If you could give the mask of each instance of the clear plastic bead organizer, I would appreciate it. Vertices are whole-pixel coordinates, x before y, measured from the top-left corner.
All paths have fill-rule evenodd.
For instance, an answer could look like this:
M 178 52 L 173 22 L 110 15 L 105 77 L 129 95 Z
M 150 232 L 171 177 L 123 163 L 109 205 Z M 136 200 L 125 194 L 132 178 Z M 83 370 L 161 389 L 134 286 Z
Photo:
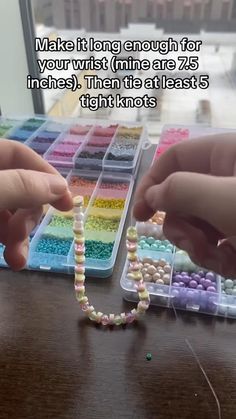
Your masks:
M 51 119 L 45 116 L 38 116 L 34 117 L 0 117 L 0 137 L 18 141 L 24 143 L 34 150 L 55 167 L 60 168 L 114 171 L 136 175 L 140 160 L 142 149 L 149 145 L 148 137 L 146 128 L 142 125 L 138 123 L 130 123 L 115 121 L 83 119 L 61 119 L 57 118 Z
M 131 175 L 105 172 L 87 171 L 81 171 L 73 170 L 68 173 L 67 179 L 72 196 L 80 195 L 84 196 L 85 218 L 86 275 L 98 277 L 107 277 L 111 275 L 113 270 L 120 242 L 122 232 L 134 184 L 134 180 Z M 30 240 L 30 247 L 28 261 L 26 269 L 39 270 L 51 272 L 58 272 L 70 274 L 74 273 L 74 264 L 73 211 L 65 212 L 61 212 L 51 207 L 45 209 L 45 213 L 40 223 L 32 233 Z M 7 267 L 6 263 L 3 256 L 4 246 L 0 246 L 0 266 Z
M 137 222 L 136 226 L 138 234 L 138 253 L 140 260 L 143 274 L 150 296 L 151 304 L 153 305 L 207 314 L 214 316 L 221 316 L 227 318 L 236 318 L 236 281 L 229 278 L 224 278 L 201 267 L 194 265 L 186 253 L 172 246 L 165 238 L 163 232 L 163 225 L 165 213 L 161 212 L 157 212 L 151 219 L 146 222 Z M 228 129 L 214 129 L 202 126 L 191 127 L 166 125 L 163 129 L 158 146 L 153 159 L 153 163 L 172 145 L 182 141 L 192 141 L 196 138 L 208 135 L 231 132 L 236 132 Z M 138 301 L 138 295 L 135 286 L 135 281 L 132 277 L 128 262 L 126 262 L 120 282 L 124 298 L 129 301 Z
M 143 149 L 149 144 L 145 127 L 139 124 L 132 124 L 114 121 L 50 118 L 43 116 L 10 117 L 0 117 L 0 136 L 23 143 L 34 150 L 55 167 L 68 181 L 70 189 L 73 195 L 79 194 L 84 196 L 86 211 L 85 235 L 86 239 L 86 274 L 99 277 L 107 277 L 112 273 L 127 212 L 136 174 L 138 169 Z M 55 272 L 72 273 L 74 268 L 73 233 L 72 229 L 73 223 L 72 213 L 61 213 L 49 206 L 45 206 L 43 216 L 39 224 L 32 233 L 30 239 L 30 248 L 27 269 L 39 270 Z M 4 246 L 0 244 L 0 267 L 7 267 L 4 257 Z

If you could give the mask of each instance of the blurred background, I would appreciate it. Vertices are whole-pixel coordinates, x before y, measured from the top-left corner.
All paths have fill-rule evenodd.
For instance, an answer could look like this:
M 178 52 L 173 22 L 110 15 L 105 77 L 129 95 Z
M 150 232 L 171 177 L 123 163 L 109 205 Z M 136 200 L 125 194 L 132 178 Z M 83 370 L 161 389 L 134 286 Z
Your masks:
M 87 91 L 83 75 L 91 73 L 83 71 L 77 73 L 77 77 L 83 88 L 76 92 L 56 90 L 31 91 L 34 112 L 45 113 L 52 116 L 115 119 L 144 122 L 148 124 L 149 134 L 155 143 L 164 124 L 199 124 L 216 127 L 235 128 L 236 116 L 236 0 L 41 0 L 19 1 L 19 10 L 13 11 L 13 4 L 18 2 L 6 0 L 3 12 L 6 16 L 6 9 L 10 8 L 15 17 L 15 25 L 11 25 L 11 36 L 17 25 L 17 13 L 21 14 L 18 23 L 22 25 L 25 61 L 29 73 L 36 75 L 38 71 L 33 41 L 34 36 L 54 38 L 59 36 L 63 39 L 75 39 L 79 37 L 93 37 L 98 39 L 143 40 L 161 40 L 170 37 L 179 40 L 185 35 L 194 40 L 202 40 L 203 44 L 200 53 L 190 54 L 199 56 L 199 65 L 198 74 L 208 74 L 210 78 L 210 87 L 206 90 L 162 90 L 138 92 L 139 97 L 146 93 L 157 98 L 158 102 L 157 109 L 100 109 L 95 112 L 80 108 L 79 96 Z M 17 36 L 17 46 L 14 52 L 18 59 L 19 73 L 18 84 L 10 83 L 6 86 L 6 79 L 13 70 L 5 69 L 4 85 L 0 83 L 1 100 L 9 89 L 16 92 L 20 82 L 20 31 Z M 0 102 L 2 110 L 25 111 L 27 99 L 21 100 L 18 93 L 14 106 L 8 100 L 4 109 L 4 100 Z M 86 58 L 90 54 L 75 52 L 73 53 L 54 53 L 54 58 Z M 151 60 L 158 58 L 171 58 L 171 53 L 166 56 L 161 56 L 157 53 L 142 53 L 134 55 L 141 59 L 146 57 Z M 55 77 L 70 77 L 72 70 L 67 71 L 49 71 L 43 75 L 51 74 Z M 191 72 L 174 72 L 171 77 L 182 77 L 191 76 Z M 93 97 L 101 93 L 108 96 L 109 90 L 88 91 Z M 120 93 L 124 96 L 136 96 L 138 91 L 124 90 Z M 9 31 L 9 22 L 2 17 L 2 30 Z M 52 53 L 39 53 L 38 58 L 52 58 Z M 154 76 L 152 71 L 134 75 L 145 77 Z M 108 77 L 112 75 L 108 72 L 99 72 L 99 77 Z M 96 58 L 110 55 L 107 53 L 97 53 Z M 14 41 L 8 49 L 7 60 L 10 48 L 14 48 Z M 120 73 L 118 77 L 123 77 L 125 73 Z M 5 38 L 5 50 L 7 42 Z

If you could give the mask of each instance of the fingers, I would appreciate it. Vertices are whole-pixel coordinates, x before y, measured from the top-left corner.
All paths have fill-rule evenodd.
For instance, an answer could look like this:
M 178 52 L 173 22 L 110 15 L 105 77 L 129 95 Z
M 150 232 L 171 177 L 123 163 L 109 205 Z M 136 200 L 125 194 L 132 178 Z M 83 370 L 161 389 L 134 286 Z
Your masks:
M 61 210 L 70 210 L 72 207 L 72 199 L 67 187 L 67 183 L 64 178 L 55 174 L 49 174 L 28 170 L 18 169 L 16 170 L 7 170 L 1 171 L 0 182 L 0 188 L 1 192 L 0 197 L 0 208 L 3 209 L 29 208 L 38 207 L 44 204 L 49 203 Z
M 193 173 L 178 172 L 171 175 L 163 182 L 159 185 L 153 186 L 148 189 L 144 198 L 148 205 L 153 211 L 160 210 L 172 214 L 178 214 L 185 217 L 193 216 L 207 222 L 211 225 L 225 237 L 232 236 L 236 230 L 236 226 L 234 221 L 236 209 L 236 196 L 233 192 L 236 187 L 236 178 L 232 177 L 226 177 L 224 178 Z
M 0 170 L 15 169 L 21 169 L 32 170 L 54 174 L 59 174 L 57 170 L 30 148 L 16 141 L 12 141 L 6 140 L 1 139 L 0 148 Z
M 186 221 L 176 217 L 167 216 L 164 223 L 164 228 L 165 236 L 179 248 L 186 251 L 192 261 L 198 266 L 203 267 L 211 271 L 213 271 L 225 277 L 236 278 L 236 237 L 224 240 L 219 246 L 217 241 L 210 241 L 208 235 L 205 231 L 192 225 Z M 207 230 L 211 231 L 211 227 Z
M 165 237 L 176 246 L 182 250 L 186 251 L 195 260 L 201 260 L 205 255 L 208 244 L 207 238 L 205 234 L 201 229 L 194 226 L 187 221 L 177 216 L 172 216 L 167 214 L 164 221 L 163 230 Z
M 210 174 L 221 176 L 231 176 L 235 174 L 236 150 L 235 134 L 226 134 L 224 135 L 213 135 L 179 143 L 171 147 L 164 153 L 160 157 L 153 165 L 143 178 L 135 194 L 135 202 L 133 212 L 135 217 L 139 220 L 146 220 L 153 215 L 153 211 L 148 205 L 144 198 L 145 193 L 151 186 L 159 184 L 172 174 L 180 171 Z
M 6 261 L 13 271 L 18 271 L 24 268 L 26 264 L 28 255 L 29 245 L 29 239 L 27 238 L 22 242 L 17 242 L 13 244 L 15 245 L 9 246 L 7 245 L 4 251 L 4 257 Z

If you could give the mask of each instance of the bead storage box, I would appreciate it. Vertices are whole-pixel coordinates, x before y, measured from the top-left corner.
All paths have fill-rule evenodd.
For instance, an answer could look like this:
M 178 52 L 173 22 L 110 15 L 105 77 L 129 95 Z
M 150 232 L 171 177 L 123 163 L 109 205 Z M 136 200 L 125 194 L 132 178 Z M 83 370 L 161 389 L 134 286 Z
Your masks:
M 68 177 L 68 182 L 73 196 L 80 195 L 84 197 L 85 209 L 85 220 L 86 274 L 91 276 L 106 277 L 111 275 L 114 266 L 126 215 L 133 187 L 133 180 L 131 176 L 127 174 L 116 174 L 91 172 L 84 172 L 73 170 Z M 74 269 L 73 219 L 73 212 L 61 212 L 51 208 L 46 215 L 31 242 L 30 248 L 29 267 L 31 269 L 62 272 L 67 273 L 73 273 Z
M 134 180 L 131 175 L 115 173 L 90 171 L 80 171 L 72 170 L 67 177 L 67 179 L 72 196 L 82 195 L 84 199 L 85 217 L 86 275 L 103 278 L 110 276 L 113 270 L 120 242 L 122 232 L 134 184 Z M 28 260 L 27 269 L 66 273 L 71 275 L 74 270 L 73 215 L 73 211 L 65 212 L 61 212 L 51 207 L 45 209 L 45 212 L 40 223 L 32 233 L 30 239 L 30 248 Z M 0 266 L 5 267 L 7 266 L 3 256 L 4 246 L 0 246 Z
M 147 289 L 150 294 L 150 303 L 154 305 L 159 306 L 208 314 L 212 315 L 232 318 L 236 318 L 236 281 L 229 278 L 224 278 L 214 273 L 193 264 L 188 255 L 183 251 L 177 249 L 168 242 L 163 235 L 162 226 L 165 214 L 157 212 L 153 218 L 147 222 L 143 223 L 137 223 L 137 230 L 139 238 L 138 247 L 138 255 L 140 259 L 142 273 Z M 138 294 L 135 285 L 135 279 L 127 261 L 121 279 L 121 285 L 124 298 L 129 301 L 138 301 Z
M 222 134 L 231 132 L 235 132 L 234 130 L 226 129 L 213 128 L 209 128 L 204 126 L 187 126 L 177 125 L 173 126 L 171 125 L 165 125 L 163 128 L 158 146 L 155 153 L 153 161 L 154 161 L 171 146 L 180 142 L 205 136 L 217 134 Z
M 138 168 L 143 148 L 148 144 L 146 129 L 139 124 L 131 124 L 114 121 L 71 119 L 50 118 L 43 116 L 27 117 L 0 117 L 0 135 L 5 138 L 23 143 L 39 154 L 57 168 L 62 175 L 67 178 L 72 195 L 83 195 L 86 208 L 85 236 L 86 240 L 86 275 L 106 277 L 112 273 L 127 212 L 135 178 Z M 73 233 L 72 229 L 73 221 L 73 213 L 61 213 L 46 205 L 43 216 L 39 224 L 32 233 L 30 239 L 30 248 L 27 269 L 72 273 L 74 268 Z M 7 267 L 4 257 L 4 246 L 0 244 L 0 266 Z
M 101 122 L 93 124 L 86 120 L 86 125 L 80 125 L 69 127 L 65 130 L 49 148 L 44 155 L 45 159 L 54 166 L 67 167 L 79 169 L 108 171 L 135 174 L 138 167 L 142 147 L 148 144 L 146 131 L 142 126 L 130 125 L 112 124 L 105 126 L 100 125 Z
M 80 169 L 118 172 L 136 174 L 140 160 L 142 150 L 149 146 L 148 136 L 145 127 L 139 124 L 108 121 L 104 120 L 87 120 L 62 119 L 56 118 L 52 119 L 42 116 L 34 117 L 12 117 L 6 118 L 0 117 L 0 137 L 15 140 L 24 143 L 35 151 L 56 168 Z
M 236 281 L 229 278 L 224 278 L 195 265 L 191 261 L 188 255 L 184 252 L 172 246 L 165 238 L 163 232 L 163 224 L 165 216 L 165 212 L 157 212 L 148 222 L 137 222 L 136 226 L 139 238 L 138 245 L 138 253 L 140 260 L 144 281 L 150 294 L 151 304 L 159 306 L 184 310 L 231 318 L 236 318 Z M 192 140 L 203 136 L 231 132 L 235 131 L 227 129 L 215 129 L 196 126 L 198 127 L 173 126 L 167 125 L 163 129 L 158 146 L 154 155 L 153 162 L 165 151 L 172 145 L 183 141 Z M 121 285 L 124 297 L 127 301 L 138 301 L 138 294 L 135 285 L 135 281 L 128 262 L 126 262 L 121 279 Z

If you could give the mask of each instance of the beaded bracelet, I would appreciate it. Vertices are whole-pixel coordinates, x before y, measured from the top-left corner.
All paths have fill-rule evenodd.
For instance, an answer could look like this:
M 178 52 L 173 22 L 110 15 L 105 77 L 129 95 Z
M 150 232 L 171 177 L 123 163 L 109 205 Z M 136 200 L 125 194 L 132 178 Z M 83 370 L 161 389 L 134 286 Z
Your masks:
M 88 298 L 85 294 L 85 248 L 84 225 L 83 197 L 79 196 L 74 198 L 74 222 L 73 226 L 74 238 L 75 264 L 75 280 L 74 284 L 77 299 L 83 312 L 87 315 L 89 319 L 104 326 L 113 325 L 119 326 L 127 323 L 131 323 L 145 313 L 149 306 L 150 302 L 150 297 L 144 281 L 137 253 L 137 243 L 138 239 L 137 232 L 135 227 L 129 227 L 127 231 L 126 241 L 126 245 L 128 253 L 128 260 L 130 264 L 130 269 L 132 276 L 136 283 L 135 285 L 140 300 L 136 308 L 127 313 L 124 312 L 118 315 L 110 314 L 108 315 L 101 312 L 96 312 L 93 306 L 89 302 Z

